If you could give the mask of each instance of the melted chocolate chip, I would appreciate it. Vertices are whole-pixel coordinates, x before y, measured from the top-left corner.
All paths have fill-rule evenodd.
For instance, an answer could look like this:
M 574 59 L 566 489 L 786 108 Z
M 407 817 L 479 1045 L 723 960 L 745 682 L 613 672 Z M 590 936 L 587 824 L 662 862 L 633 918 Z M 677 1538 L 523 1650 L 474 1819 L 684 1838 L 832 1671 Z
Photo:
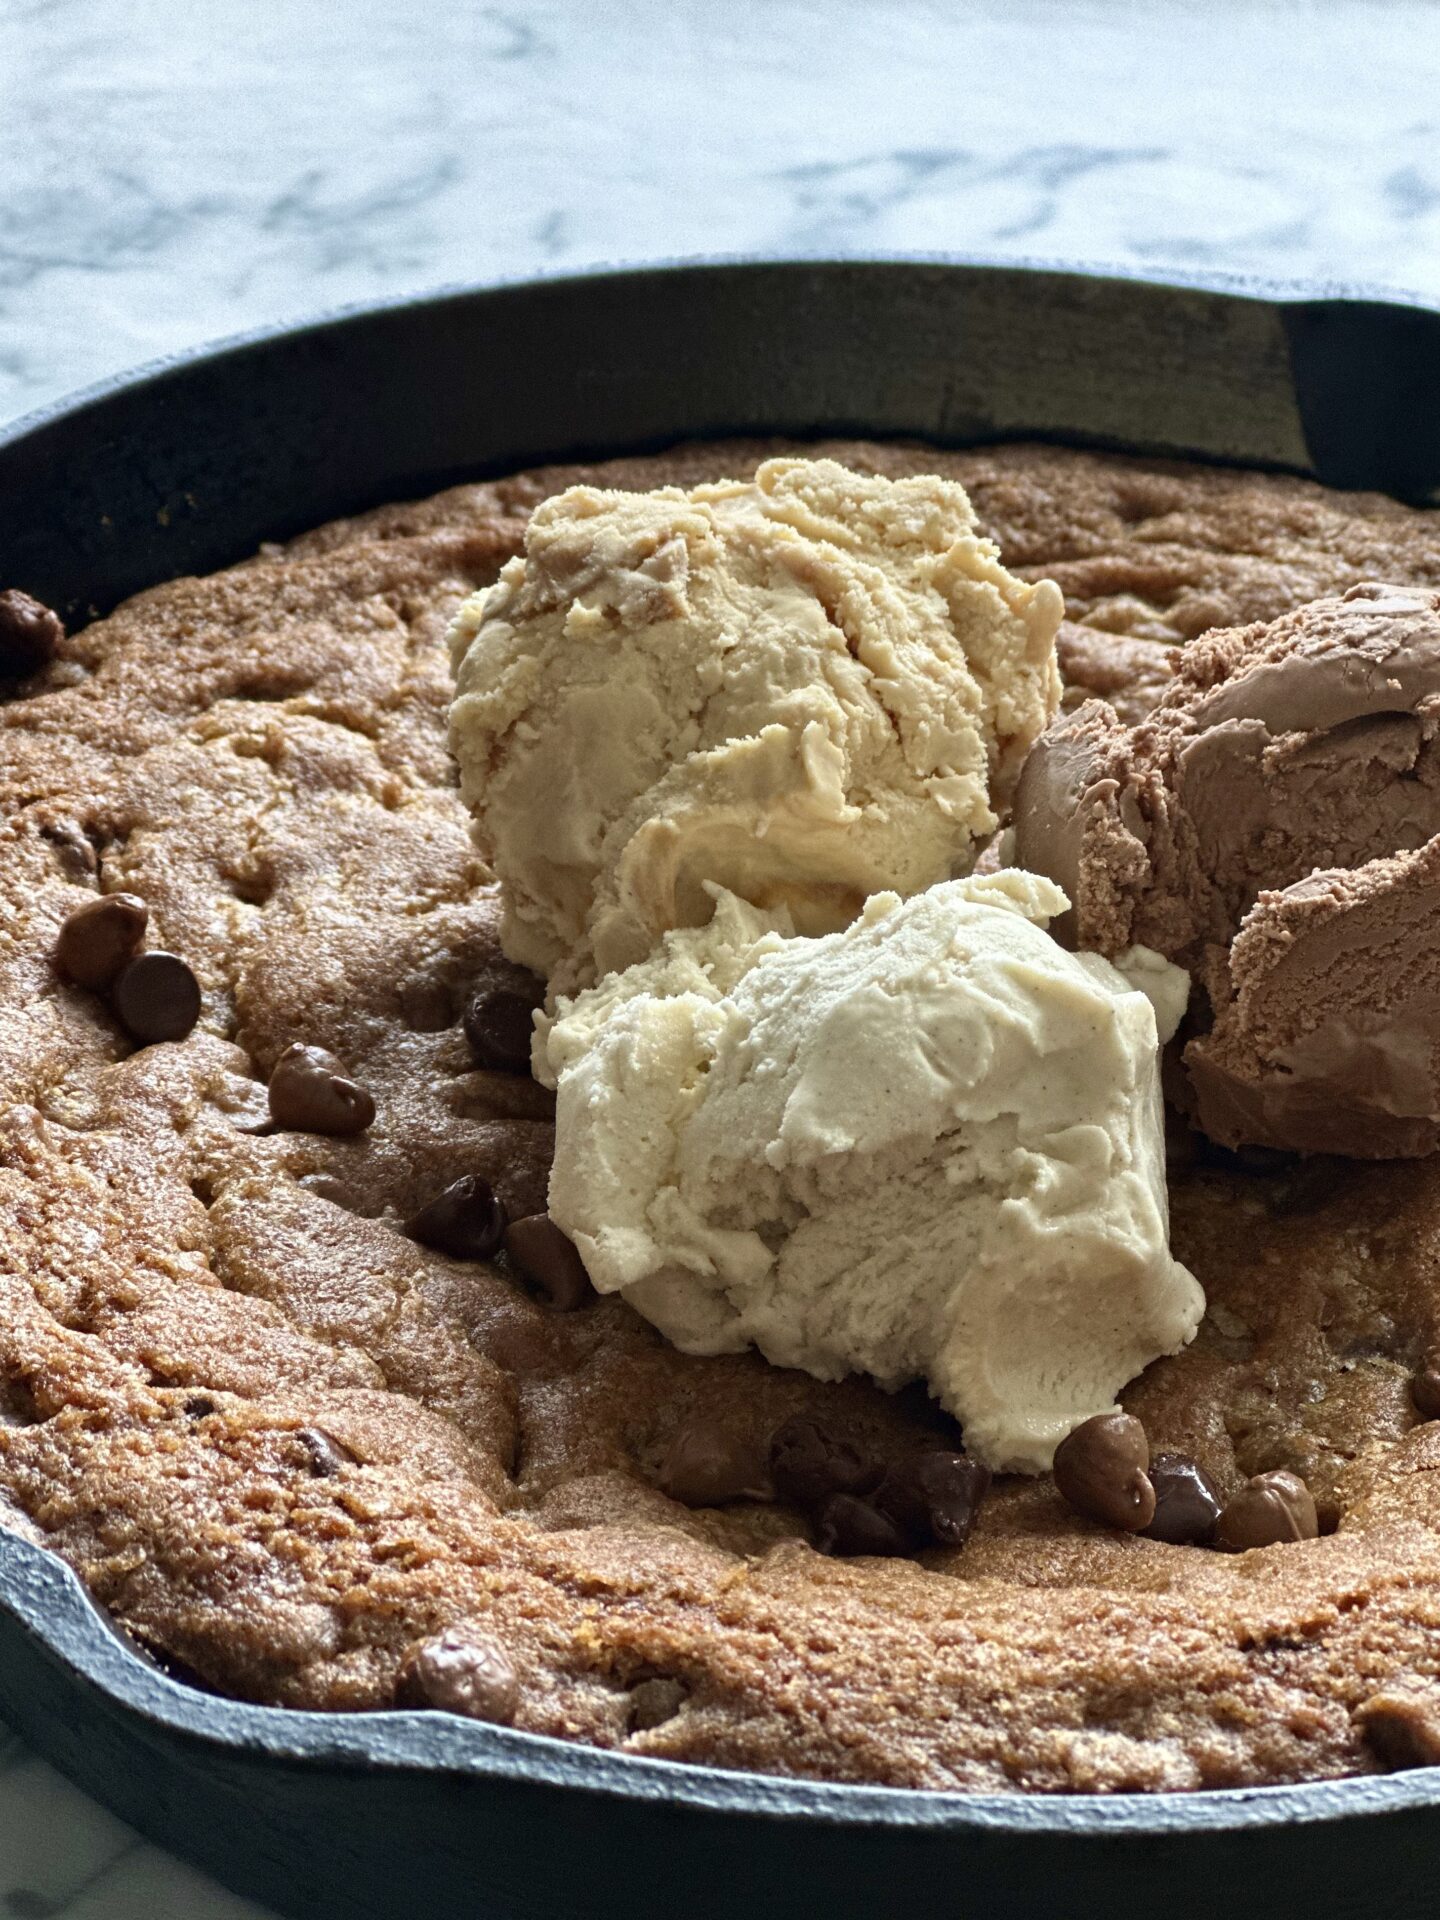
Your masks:
M 497 1724 L 510 1723 L 521 1698 L 518 1675 L 503 1647 L 490 1634 L 458 1624 L 411 1649 L 397 1675 L 395 1698 L 399 1707 L 442 1710 Z
M 630 1731 L 646 1731 L 674 1718 L 688 1698 L 687 1690 L 681 1682 L 669 1677 L 651 1677 L 638 1682 L 630 1689 L 628 1717 Z
M 401 1010 L 407 1026 L 413 1031 L 425 1033 L 443 1031 L 453 1024 L 455 1012 L 450 991 L 442 979 L 427 974 L 416 974 L 403 981 L 399 991 Z
M 0 592 L 0 678 L 15 678 L 28 676 L 38 671 L 52 660 L 64 636 L 64 627 L 58 615 L 30 595 L 15 589 Z
M 1158 1452 L 1151 1459 L 1147 1474 L 1155 1491 L 1155 1515 L 1144 1531 L 1146 1536 L 1172 1544 L 1207 1546 L 1213 1542 L 1222 1505 L 1216 1484 L 1195 1460 L 1175 1452 Z
M 297 1184 L 308 1192 L 337 1206 L 348 1207 L 350 1203 L 350 1190 L 342 1180 L 328 1171 L 317 1171 L 300 1176 Z
M 1149 1448 L 1143 1425 L 1132 1416 L 1119 1412 L 1093 1416 L 1071 1432 L 1056 1449 L 1053 1470 L 1056 1487 L 1071 1506 L 1086 1516 L 1124 1531 L 1138 1532 L 1150 1525 L 1156 1510 L 1156 1493 L 1147 1475 Z
M 852 1494 L 839 1493 L 831 1496 L 820 1506 L 815 1523 L 815 1544 L 821 1552 L 839 1556 L 867 1555 L 874 1556 L 902 1556 L 913 1550 L 905 1528 L 868 1500 Z
M 506 1230 L 506 1210 L 488 1183 L 476 1175 L 466 1176 L 451 1184 L 410 1219 L 405 1230 L 409 1238 L 459 1260 L 489 1260 L 499 1249 Z
M 657 1474 L 657 1485 L 672 1498 L 692 1507 L 718 1506 L 742 1498 L 764 1500 L 770 1496 L 769 1479 L 761 1452 L 752 1440 L 726 1432 L 717 1422 L 701 1418 L 681 1427 L 672 1439 Z
M 492 1323 L 484 1338 L 484 1351 L 494 1363 L 508 1373 L 524 1374 L 544 1368 L 553 1356 L 554 1351 L 548 1332 L 539 1315 L 526 1318 L 508 1318 Z
M 296 1431 L 296 1437 L 309 1456 L 310 1470 L 317 1477 L 331 1477 L 345 1464 L 357 1458 L 350 1450 L 332 1436 L 317 1427 L 304 1427 Z
M 201 1010 L 201 991 L 194 973 L 180 957 L 161 950 L 140 954 L 121 971 L 113 987 L 113 1003 L 116 1014 L 129 1035 L 140 1044 L 182 1040 L 194 1029 Z
M 511 1222 L 504 1237 L 506 1255 L 522 1277 L 539 1291 L 548 1306 L 557 1311 L 571 1311 L 585 1305 L 596 1297 L 578 1249 L 547 1214 L 536 1214 Z
M 57 938 L 54 958 L 59 971 L 78 986 L 97 991 L 109 988 L 124 968 L 141 952 L 148 920 L 146 903 L 131 893 L 118 893 L 90 901 L 70 914 L 63 922 Z
M 368 1092 L 347 1076 L 343 1063 L 325 1049 L 296 1043 L 286 1048 L 277 1061 L 267 1086 L 272 1119 L 280 1129 L 334 1135 L 353 1135 L 364 1131 L 375 1118 L 375 1103 Z
M 497 957 L 491 959 L 471 988 L 463 1014 L 463 1028 L 476 1065 L 494 1071 L 526 1075 L 530 1069 L 533 1012 L 544 1003 L 544 982 L 530 970 Z
M 1429 1421 L 1440 1419 L 1440 1366 L 1432 1360 L 1413 1377 L 1410 1387 L 1410 1394 L 1414 1407 L 1422 1420 Z
M 916 1548 L 931 1546 L 958 1548 L 968 1539 L 991 1478 L 988 1468 L 962 1454 L 938 1449 L 920 1452 L 889 1467 L 872 1497 L 873 1504 L 904 1531 Z
M 183 1410 L 188 1417 L 199 1420 L 213 1415 L 217 1410 L 217 1404 L 209 1395 L 195 1394 L 188 1397 L 183 1404 Z
M 475 993 L 465 1007 L 463 1024 L 465 1035 L 476 1064 L 482 1068 L 515 1074 L 529 1073 L 534 1010 L 538 1002 L 526 994 L 503 988 L 488 988 Z
M 1219 1516 L 1217 1536 L 1219 1546 L 1235 1552 L 1318 1537 L 1318 1520 L 1314 1501 L 1303 1480 L 1289 1470 L 1278 1469 L 1255 1476 L 1228 1501 Z
M 771 1439 L 769 1455 L 770 1472 L 778 1497 L 804 1507 L 817 1507 L 837 1493 L 855 1494 L 872 1491 L 882 1477 L 882 1468 L 864 1460 L 855 1448 L 833 1436 L 808 1416 L 796 1415 L 784 1422 Z

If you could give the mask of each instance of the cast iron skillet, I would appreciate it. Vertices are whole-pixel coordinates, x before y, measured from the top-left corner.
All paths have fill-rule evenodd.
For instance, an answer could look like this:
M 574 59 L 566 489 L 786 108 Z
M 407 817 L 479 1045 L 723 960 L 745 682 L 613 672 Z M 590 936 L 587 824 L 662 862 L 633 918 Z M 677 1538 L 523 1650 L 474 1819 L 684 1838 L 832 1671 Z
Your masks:
M 851 430 L 953 443 L 1025 435 L 1286 468 L 1423 502 L 1440 499 L 1440 313 L 1374 298 L 1237 284 L 1224 291 L 1015 267 L 872 261 L 709 264 L 601 274 L 410 300 L 203 351 L 88 393 L 0 434 L 0 585 L 24 587 L 77 622 L 151 583 L 240 559 L 257 545 L 347 511 L 550 457 L 635 450 L 698 434 Z M 1145 1910 L 1184 1915 L 1242 1901 L 1276 1917 L 1429 1913 L 1440 1844 L 1440 1769 L 1297 1788 L 1149 1797 L 966 1797 L 794 1783 L 605 1754 L 436 1714 L 306 1715 L 227 1702 L 165 1677 L 110 1630 L 57 1558 L 0 1530 L 0 1709 L 53 1762 L 144 1832 L 289 1915 L 399 1920 L 445 1910 L 488 1917 L 693 1916 L 921 1914 L 1047 1920 Z

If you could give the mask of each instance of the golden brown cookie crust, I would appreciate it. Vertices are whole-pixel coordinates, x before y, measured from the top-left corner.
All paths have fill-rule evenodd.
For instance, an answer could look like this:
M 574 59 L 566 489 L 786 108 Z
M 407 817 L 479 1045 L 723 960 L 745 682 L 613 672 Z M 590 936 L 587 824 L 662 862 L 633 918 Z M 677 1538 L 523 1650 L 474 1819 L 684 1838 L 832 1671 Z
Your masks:
M 1158 1447 L 1192 1452 L 1229 1492 L 1248 1474 L 1283 1465 L 1305 1475 L 1331 1531 L 1321 1539 L 1235 1557 L 1104 1532 L 1064 1508 L 1049 1481 L 1001 1483 L 966 1549 L 910 1561 L 829 1561 L 810 1549 L 801 1517 L 780 1505 L 678 1506 L 654 1482 L 676 1428 L 702 1416 L 752 1445 L 802 1410 L 880 1455 L 947 1427 L 917 1391 L 889 1398 L 860 1379 L 828 1386 L 745 1357 L 678 1355 L 617 1301 L 552 1313 L 501 1267 L 458 1262 L 413 1243 L 397 1226 L 454 1179 L 482 1174 L 519 1214 L 542 1206 L 551 1135 L 547 1096 L 530 1082 L 473 1067 L 457 1020 L 467 987 L 497 963 L 497 916 L 444 752 L 448 616 L 516 550 L 533 503 L 572 480 L 642 486 L 746 473 L 775 443 L 734 443 L 515 477 L 337 523 L 217 576 L 153 589 L 79 635 L 0 715 L 0 1487 L 8 1516 L 63 1554 L 128 1631 L 212 1685 L 245 1698 L 323 1709 L 387 1706 L 407 1647 L 451 1622 L 479 1619 L 515 1664 L 519 1727 L 635 1752 L 821 1778 L 962 1789 L 1103 1790 L 1209 1787 L 1331 1776 L 1393 1763 L 1396 1688 L 1409 1726 L 1440 1682 L 1440 1425 L 1417 1425 L 1407 1380 L 1440 1339 L 1440 1173 L 1429 1163 L 1176 1175 L 1175 1248 L 1205 1283 L 1212 1309 L 1193 1348 L 1149 1370 L 1125 1397 Z M 1022 446 L 963 452 L 848 443 L 826 449 L 857 467 L 954 475 L 1019 572 L 1057 577 L 1068 596 L 1061 657 L 1070 683 L 1137 715 L 1166 684 L 1169 644 L 1372 578 L 1440 583 L 1434 516 L 1295 480 Z M 97 997 L 60 981 L 49 960 L 61 919 L 101 890 L 136 892 L 150 905 L 150 940 L 185 957 L 205 992 L 201 1024 L 185 1042 L 134 1050 Z M 375 1095 L 376 1124 L 348 1140 L 271 1129 L 263 1082 L 295 1040 L 331 1049 Z

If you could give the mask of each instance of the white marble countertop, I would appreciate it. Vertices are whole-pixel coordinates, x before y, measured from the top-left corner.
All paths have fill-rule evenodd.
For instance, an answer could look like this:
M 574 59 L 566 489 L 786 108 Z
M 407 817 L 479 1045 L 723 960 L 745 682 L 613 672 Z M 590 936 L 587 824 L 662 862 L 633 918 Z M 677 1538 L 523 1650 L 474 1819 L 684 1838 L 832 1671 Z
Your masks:
M 437 285 L 593 263 L 714 252 L 938 251 L 1391 285 L 1440 299 L 1440 16 L 1429 0 L 1228 0 L 1222 8 L 1175 0 L 732 0 L 559 0 L 472 5 L 412 0 L 0 0 L 0 422 L 133 363 L 202 339 L 344 303 Z M 0 1912 L 25 1920 L 225 1920 L 258 1911 L 165 1859 L 0 1735 Z

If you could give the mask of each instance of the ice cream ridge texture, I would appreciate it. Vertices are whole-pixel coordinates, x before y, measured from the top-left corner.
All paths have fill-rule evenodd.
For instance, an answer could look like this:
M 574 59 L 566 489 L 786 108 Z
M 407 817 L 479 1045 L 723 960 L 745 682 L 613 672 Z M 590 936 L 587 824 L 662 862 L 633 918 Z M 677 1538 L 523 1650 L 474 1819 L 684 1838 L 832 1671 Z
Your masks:
M 622 1293 L 684 1351 L 716 1353 L 754 1344 L 771 1360 L 832 1379 L 861 1369 L 891 1388 L 921 1376 L 964 1427 L 968 1447 L 995 1467 L 1040 1470 L 1076 1422 L 1110 1407 L 1118 1390 L 1153 1357 L 1186 1344 L 1204 1311 L 1200 1287 L 1168 1251 L 1155 997 L 1166 1038 L 1184 1006 L 1186 976 L 1141 948 L 1111 962 L 1062 950 L 1043 929 L 1067 903 L 1053 884 L 1012 871 L 943 883 L 907 900 L 878 893 L 847 930 L 818 939 L 784 938 L 785 924 L 724 895 L 708 928 L 670 934 L 658 953 L 567 1003 L 547 1036 L 544 1071 L 560 1088 L 550 1211 L 578 1245 L 597 1288 Z
M 1184 648 L 1174 683 L 1147 718 L 1125 726 L 1104 702 L 1091 701 L 1052 726 L 1026 764 L 1017 805 L 1015 858 L 1058 883 L 1073 902 L 1060 932 L 1082 948 L 1115 955 L 1142 941 L 1193 972 L 1196 983 L 1174 1090 L 1207 1135 L 1226 1146 L 1255 1145 L 1374 1158 L 1428 1155 L 1440 1142 L 1440 601 L 1433 589 L 1364 584 L 1259 625 L 1210 634 Z
M 479 842 L 503 884 L 505 950 L 549 980 L 534 1051 L 537 1076 L 557 1090 L 557 1139 L 548 1203 L 601 1292 L 618 1292 L 683 1350 L 714 1353 L 754 1345 L 772 1361 L 829 1378 L 864 1370 L 890 1388 L 923 1377 L 988 1465 L 1032 1471 L 1151 1360 L 1188 1342 L 1204 1310 L 1199 1285 L 1169 1254 L 1159 1059 L 1187 1004 L 1188 976 L 1136 941 L 1105 956 L 1067 951 L 1046 929 L 1071 903 L 1058 885 L 1017 871 L 966 877 L 1008 816 L 1024 762 L 1058 706 L 1059 589 L 1009 575 L 953 482 L 859 476 L 832 462 L 774 459 L 740 482 L 633 495 L 575 488 L 536 510 L 522 556 L 461 610 L 451 634 L 457 681 L 451 732 Z
M 450 637 L 458 680 L 451 735 L 480 843 L 504 888 L 506 951 L 566 991 L 646 956 L 664 931 L 708 919 L 712 881 L 761 906 L 785 906 L 799 932 L 815 935 L 844 927 L 873 891 L 910 893 L 967 870 L 1008 807 L 1026 754 L 1059 701 L 1054 641 L 1064 606 L 1054 583 L 1025 584 L 1004 570 L 958 485 L 923 476 L 895 481 L 854 474 L 834 462 L 772 459 L 748 482 L 630 494 L 575 488 L 539 506 L 528 525 L 525 553 L 462 609 Z

